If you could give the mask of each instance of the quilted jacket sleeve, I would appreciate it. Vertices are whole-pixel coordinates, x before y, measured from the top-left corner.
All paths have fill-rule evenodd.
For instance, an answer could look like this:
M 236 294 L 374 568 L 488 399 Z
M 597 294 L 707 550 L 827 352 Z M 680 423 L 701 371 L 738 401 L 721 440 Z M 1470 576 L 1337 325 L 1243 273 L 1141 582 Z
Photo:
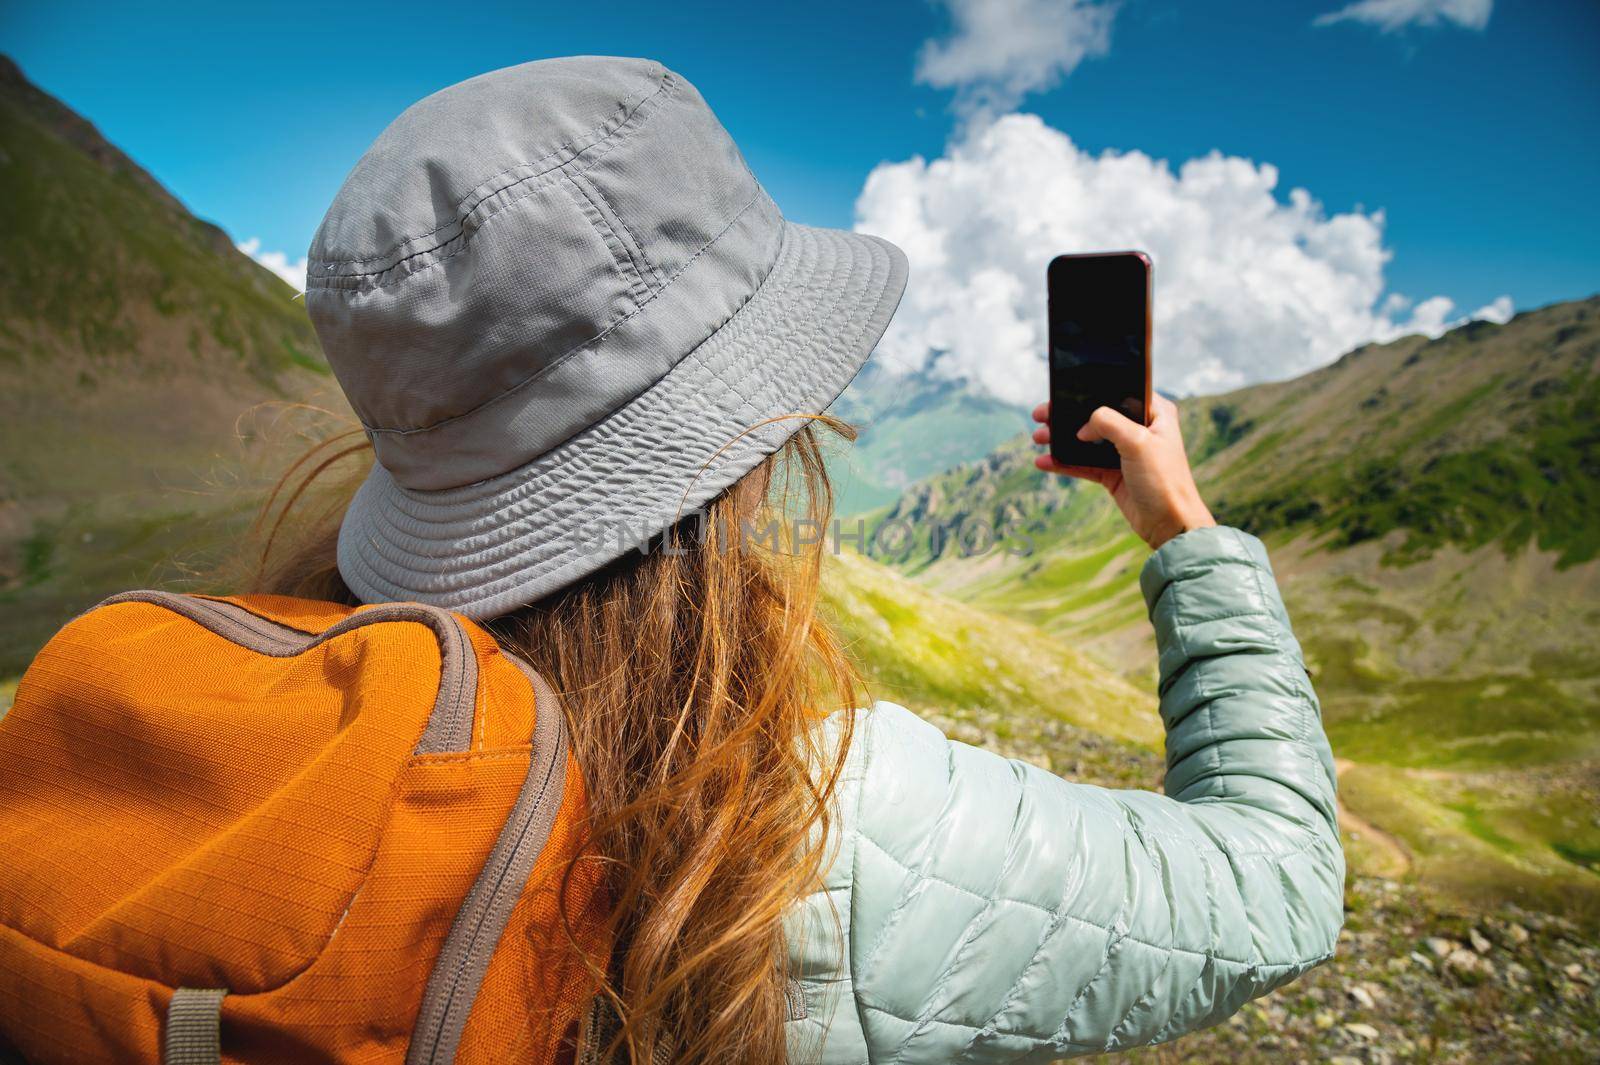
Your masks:
M 1161 712 L 1167 731 L 1166 795 L 1076 785 L 1028 765 L 952 741 L 901 707 L 883 703 L 859 714 L 836 854 L 825 891 L 805 901 L 791 939 L 804 1019 L 790 1026 L 792 1059 L 858 1063 L 1039 1061 L 1157 1042 L 1209 1025 L 1330 956 L 1342 921 L 1343 862 L 1336 825 L 1333 765 L 1316 702 L 1262 545 L 1242 531 L 1220 528 L 1187 533 L 1163 546 L 1146 565 L 1141 583 L 1158 636 Z

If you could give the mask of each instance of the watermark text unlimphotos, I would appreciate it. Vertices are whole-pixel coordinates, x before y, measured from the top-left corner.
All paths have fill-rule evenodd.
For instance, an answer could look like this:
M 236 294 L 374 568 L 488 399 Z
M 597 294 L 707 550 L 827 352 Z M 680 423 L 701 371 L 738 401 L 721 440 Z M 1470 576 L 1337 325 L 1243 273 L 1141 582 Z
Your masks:
M 681 555 L 708 545 L 725 551 L 737 544 L 776 552 L 799 553 L 819 548 L 834 555 L 850 550 L 880 561 L 898 562 L 921 556 L 936 557 L 950 555 L 968 558 L 1000 553 L 1023 558 L 1033 554 L 1034 543 L 1021 524 L 1007 521 L 998 524 L 979 518 L 965 517 L 943 522 L 891 517 L 870 523 L 865 518 L 837 519 L 821 522 L 806 518 L 743 520 L 731 536 L 726 529 L 716 528 L 706 511 L 687 511 L 678 524 L 676 535 L 665 535 L 644 525 L 620 521 L 592 522 L 577 547 L 582 554 L 615 556 L 630 550 Z

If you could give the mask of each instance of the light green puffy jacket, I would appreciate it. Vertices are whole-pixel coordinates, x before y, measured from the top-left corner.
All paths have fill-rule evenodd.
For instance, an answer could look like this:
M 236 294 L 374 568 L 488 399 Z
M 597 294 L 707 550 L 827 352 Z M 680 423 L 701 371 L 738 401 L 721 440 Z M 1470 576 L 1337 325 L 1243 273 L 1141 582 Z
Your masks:
M 1214 528 L 1182 534 L 1152 555 L 1140 578 L 1159 646 L 1161 716 L 1167 731 L 1166 795 L 1083 786 L 947 738 L 904 708 L 883 702 L 858 714 L 825 887 L 794 910 L 789 929 L 791 963 L 799 982 L 789 1034 L 791 1061 L 829 1063 L 1033 1062 L 1158 1042 L 1210 1025 L 1332 955 L 1341 924 L 1344 865 L 1336 824 L 1334 770 L 1317 703 L 1261 542 L 1233 528 Z

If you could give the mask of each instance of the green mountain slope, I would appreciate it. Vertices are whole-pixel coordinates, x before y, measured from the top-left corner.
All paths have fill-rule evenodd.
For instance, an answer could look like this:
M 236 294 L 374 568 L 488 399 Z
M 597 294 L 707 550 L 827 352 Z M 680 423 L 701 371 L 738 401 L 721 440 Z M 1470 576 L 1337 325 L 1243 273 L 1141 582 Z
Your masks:
M 0 58 L 0 607 L 0 678 L 19 671 L 43 637 L 71 613 L 114 589 L 171 575 L 174 555 L 200 564 L 216 557 L 206 546 L 234 529 L 267 470 L 319 419 L 286 412 L 286 403 L 307 401 L 342 410 L 304 312 L 284 282 L 237 251 L 221 229 L 199 220 L 80 117 L 30 84 L 11 61 Z
M 1337 752 L 1352 763 L 1348 798 L 1357 813 L 1400 834 L 1422 876 L 1464 896 L 1541 898 L 1600 911 L 1600 822 L 1572 813 L 1600 797 L 1600 393 L 1600 301 L 1599 297 L 1525 313 L 1503 326 L 1475 322 L 1433 341 L 1417 336 L 1361 349 L 1306 377 L 1184 403 L 1186 432 L 1199 480 L 1218 517 L 1266 536 L 1317 683 Z M 1030 466 L 1037 449 L 1019 437 L 983 459 L 922 482 L 868 519 L 934 527 L 1009 529 L 1001 549 L 963 552 L 986 537 L 953 535 L 931 548 L 926 534 L 905 555 L 876 554 L 931 589 L 1038 626 L 1145 684 L 1153 673 L 1153 649 L 1135 581 L 1147 552 L 1127 531 L 1100 489 L 1044 477 Z M 1027 554 L 1002 548 L 1026 540 Z
M 934 379 L 924 374 L 898 374 L 871 360 L 831 409 L 831 413 L 857 427 L 858 436 L 853 445 L 830 456 L 830 470 L 837 492 L 837 511 L 842 514 L 859 514 L 891 502 L 914 482 L 983 456 L 1025 426 L 1028 412 L 985 395 L 975 394 L 958 382 Z
M 1385 553 L 1392 562 L 1422 558 L 1446 544 L 1468 550 L 1494 542 L 1511 552 L 1533 542 L 1568 566 L 1600 555 L 1600 296 L 1519 315 L 1506 325 L 1472 322 L 1431 341 L 1420 336 L 1352 351 L 1331 366 L 1292 381 L 1244 390 L 1198 405 L 1193 417 L 1206 419 L 1198 438 L 1217 505 L 1235 521 L 1261 531 L 1309 528 L 1335 548 L 1400 534 Z

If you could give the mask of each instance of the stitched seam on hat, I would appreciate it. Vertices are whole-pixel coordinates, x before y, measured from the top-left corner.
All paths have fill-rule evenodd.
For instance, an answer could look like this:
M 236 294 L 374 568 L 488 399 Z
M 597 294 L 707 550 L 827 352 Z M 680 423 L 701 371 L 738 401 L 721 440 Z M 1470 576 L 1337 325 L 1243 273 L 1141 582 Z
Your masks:
M 457 234 L 431 248 L 421 250 L 382 270 L 316 276 L 313 270 L 307 280 L 308 289 L 366 292 L 395 283 L 440 265 L 467 250 L 472 233 L 481 231 L 512 208 L 523 203 L 535 193 L 529 189 L 484 212 L 483 218 L 469 229 L 464 226 Z M 601 145 L 592 145 L 581 154 L 588 155 L 585 166 L 576 172 L 580 175 L 597 165 L 610 152 L 624 143 L 642 127 L 642 121 L 621 127 Z M 565 175 L 552 172 L 563 168 L 552 168 L 509 185 L 481 201 L 473 208 L 474 212 L 482 209 L 484 204 L 520 185 L 532 182 L 538 187 L 547 187 Z M 661 282 L 664 289 L 676 276 Z
M 698 345 L 691 355 L 674 367 L 674 372 L 692 357 L 706 367 L 712 379 L 739 398 L 741 402 L 738 414 L 743 415 L 748 410 L 751 415 L 759 415 L 772 408 L 763 405 L 768 390 L 776 389 L 781 392 L 791 381 L 787 377 L 765 378 L 755 382 L 757 398 L 750 397 L 732 381 L 703 361 Z M 851 290 L 860 263 L 852 262 L 833 295 L 835 308 L 843 298 L 843 293 Z M 714 457 L 700 472 L 701 476 L 713 473 L 734 458 L 732 448 L 721 451 L 722 459 Z M 859 348 L 861 339 L 865 334 L 872 315 L 864 317 L 849 340 L 850 351 Z M 577 474 L 557 471 L 545 484 L 545 488 L 559 488 Z M 882 292 L 873 308 L 874 315 L 887 295 Z M 814 394 L 806 398 L 812 402 L 817 398 Z M 870 274 L 873 265 L 869 262 L 866 267 Z M 646 393 L 662 383 L 658 381 Z M 721 330 L 720 325 L 713 335 Z
M 515 596 L 514 588 L 566 572 L 575 562 L 587 564 L 587 556 L 580 555 L 577 545 L 570 544 L 528 566 L 492 577 L 477 589 L 480 594 L 466 604 L 458 605 L 452 609 L 469 609 L 487 603 L 507 600 Z M 391 598 L 407 598 L 415 594 L 385 576 L 359 551 L 352 548 L 348 557 L 350 565 L 363 571 L 364 593 Z M 559 488 L 582 475 L 580 471 L 565 472 L 558 468 L 542 484 L 541 491 Z M 863 318 L 854 333 L 853 344 L 858 347 L 867 325 L 890 295 L 887 289 L 879 293 L 871 314 Z M 370 532 L 371 525 L 362 536 L 371 550 L 389 560 L 394 561 L 384 547 L 389 541 L 382 542 Z M 700 471 L 700 477 L 713 473 L 734 460 L 735 447 L 724 451 L 721 463 L 714 460 Z M 379 508 L 362 514 L 367 523 L 383 524 L 395 529 L 392 516 L 385 516 Z M 726 382 L 719 373 L 714 379 Z M 341 533 L 341 546 L 346 541 Z
M 556 553 L 541 561 L 534 569 L 544 568 L 537 576 L 547 576 L 565 569 L 579 553 L 579 544 L 568 544 Z M 719 457 L 715 454 L 697 473 L 695 479 L 715 483 L 716 473 L 738 458 L 737 449 L 730 447 L 722 450 Z M 488 596 L 480 595 L 476 603 L 505 594 L 505 588 L 520 581 L 526 582 L 534 575 L 525 570 L 493 578 L 489 584 L 502 587 Z M 889 294 L 885 289 L 874 303 L 872 312 L 862 318 L 850 341 L 849 350 L 857 350 L 870 322 Z M 709 367 L 713 378 L 742 400 L 741 411 L 757 406 L 720 373 Z M 845 283 L 838 285 L 836 295 L 848 290 L 853 282 L 858 264 L 852 262 Z M 546 487 L 558 487 L 571 481 L 576 474 L 564 476 L 558 471 Z M 751 440 L 750 435 L 744 435 L 744 440 Z M 872 268 L 868 263 L 869 276 Z
M 462 229 L 447 240 L 434 246 L 417 252 L 381 270 L 364 273 L 350 273 L 307 277 L 308 293 L 313 290 L 330 292 L 343 291 L 365 293 L 392 285 L 443 264 L 468 249 L 469 230 Z M 487 213 L 473 228 L 474 232 L 482 231 L 513 208 L 524 205 L 539 193 L 555 186 L 558 177 L 547 172 L 528 179 L 526 189 L 495 210 Z
M 730 380 L 708 364 L 702 363 L 708 370 L 712 379 L 739 398 L 741 403 L 738 413 L 743 416 L 747 410 L 753 415 L 759 415 L 763 409 L 760 399 L 765 399 L 765 390 L 775 388 L 781 391 L 783 386 L 791 382 L 786 378 L 780 382 L 767 380 L 757 382 L 758 399 L 752 399 Z M 725 448 L 720 453 L 720 459 L 715 455 L 698 471 L 697 478 L 709 476 L 735 459 L 734 448 Z M 843 293 L 851 290 L 859 263 L 852 262 L 843 282 L 838 285 L 834 295 L 834 306 L 840 301 Z M 870 315 L 864 317 L 852 336 L 849 345 L 850 350 L 858 349 L 871 319 Z M 572 475 L 565 476 L 558 472 L 548 483 L 547 487 L 554 488 L 560 487 L 572 479 Z M 552 558 L 566 560 L 576 551 L 576 546 L 571 546 Z M 874 305 L 873 314 L 880 307 L 887 293 L 882 293 Z M 869 273 L 872 268 L 870 262 L 867 266 Z
M 664 284 L 664 276 L 647 254 L 644 243 L 614 202 L 600 185 L 587 177 L 587 171 L 593 167 L 587 167 L 579 173 L 568 175 L 570 180 L 580 185 L 591 199 L 597 194 L 604 203 L 610 214 L 622 227 L 632 241 L 630 252 L 631 258 L 633 250 L 637 250 L 637 261 L 642 261 L 653 277 L 657 284 Z
M 758 187 L 756 193 L 711 240 L 679 267 L 663 287 L 650 295 L 632 311 L 613 322 L 594 337 L 575 346 L 556 358 L 553 362 L 488 399 L 466 410 L 450 415 L 424 426 L 401 428 L 365 426 L 369 434 L 376 433 L 405 436 L 431 431 L 449 423 L 474 414 L 550 374 L 575 355 L 603 341 L 605 337 L 641 312 L 657 298 L 705 252 L 714 246 L 721 237 L 736 224 L 748 209 L 762 198 L 763 193 Z M 761 290 L 777 262 L 776 258 L 760 285 L 730 314 L 730 318 Z M 652 386 L 652 382 L 645 386 L 645 390 Z
M 631 136 L 650 116 L 682 83 L 669 72 L 665 72 L 659 86 L 653 91 L 642 97 L 619 122 L 614 117 L 604 135 L 592 140 L 560 162 L 536 174 L 526 175 L 490 191 L 479 193 L 485 186 L 509 173 L 527 167 L 540 165 L 552 157 L 553 153 L 533 162 L 510 167 L 480 182 L 462 201 L 462 207 L 470 202 L 469 215 L 483 203 L 508 190 L 530 177 L 541 176 L 554 170 L 560 170 L 599 148 L 601 156 L 609 151 L 614 142 Z M 568 141 L 568 147 L 578 140 Z M 590 132 L 597 132 L 603 125 Z
M 533 567 L 493 577 L 481 591 L 493 588 L 498 589 L 488 594 L 481 594 L 467 606 L 472 606 L 508 594 L 507 589 L 520 582 L 524 583 L 535 577 L 545 577 L 566 569 L 575 559 L 586 560 L 587 555 L 580 550 L 581 544 L 569 543 L 556 552 L 540 560 Z M 717 472 L 740 456 L 735 453 L 740 449 L 732 447 L 722 450 L 720 459 L 715 456 L 696 473 L 696 479 L 714 483 Z M 849 350 L 857 350 L 870 322 L 889 295 L 886 288 L 874 303 L 872 312 L 864 317 L 852 336 Z M 377 583 L 391 585 L 395 591 L 381 594 L 405 597 L 410 593 L 379 573 L 365 558 L 358 554 L 353 559 L 365 567 L 369 578 L 374 578 Z M 557 469 L 543 486 L 544 490 L 558 489 L 583 475 L 581 471 Z M 747 408 L 756 406 L 728 381 L 722 374 L 712 370 L 712 378 L 742 400 L 740 415 Z M 846 283 L 838 285 L 836 295 L 848 290 L 853 282 L 858 264 L 850 265 Z M 370 535 L 366 538 L 370 546 L 378 553 L 388 557 L 379 541 Z M 385 521 L 378 513 L 368 513 L 368 520 Z M 757 388 L 773 387 L 772 381 Z M 369 587 L 377 586 L 370 579 Z M 868 264 L 869 277 L 872 266 Z M 659 380 L 651 389 L 661 384 Z
M 483 217 L 468 229 L 464 224 L 454 237 L 407 256 L 386 269 L 319 275 L 313 269 L 306 278 L 307 292 L 314 288 L 329 292 L 339 288 L 360 293 L 396 283 L 435 267 L 466 251 L 469 235 L 484 229 L 499 216 L 533 195 L 533 190 L 526 190 L 483 213 Z M 643 119 L 636 123 L 624 123 L 611 138 L 588 147 L 581 153 L 588 157 L 584 166 L 575 173 L 580 176 L 594 169 L 600 161 L 623 144 L 643 127 Z M 564 162 L 562 168 L 552 168 L 508 185 L 477 203 L 471 211 L 480 211 L 486 203 L 526 182 L 536 182 L 536 187 L 552 184 L 563 175 L 551 173 L 566 167 Z M 760 190 L 760 182 L 755 181 L 755 175 L 750 173 L 750 180 Z M 672 277 L 661 282 L 661 289 L 672 283 Z M 748 175 L 751 169 L 746 165 L 745 171 Z M 470 221 L 470 214 L 465 221 Z
M 625 241 L 616 233 L 585 188 L 571 174 L 562 174 L 567 179 L 561 186 L 606 245 L 612 256 L 615 268 L 623 280 L 628 283 L 630 294 L 636 306 L 651 296 L 651 289 L 644 279 L 631 250 Z
M 482 203 L 518 186 L 563 168 L 587 153 L 623 136 L 625 132 L 643 123 L 646 107 L 658 97 L 672 92 L 681 82 L 667 71 L 657 89 L 634 104 L 630 111 L 625 104 L 609 119 L 535 160 L 517 163 L 479 182 L 456 206 L 457 217 L 425 233 L 403 240 L 384 253 L 369 258 L 316 260 L 312 267 L 356 266 L 393 260 L 388 266 L 373 271 L 341 273 L 307 280 L 325 282 L 340 278 L 357 278 L 379 275 L 397 267 L 410 259 L 445 246 L 455 239 L 455 234 L 428 247 L 406 252 L 408 245 L 417 244 L 453 228 L 463 231 L 465 222 Z M 561 161 L 488 192 L 481 192 L 485 186 L 516 170 L 540 166 L 563 154 Z M 570 150 L 583 136 L 600 135 L 575 151 Z M 522 199 L 518 197 L 496 209 L 496 214 Z M 316 287 L 342 287 L 346 286 L 320 285 Z
M 414 254 L 421 254 L 429 249 L 401 255 L 402 249 L 452 228 L 459 228 L 468 215 L 486 200 L 529 179 L 536 178 L 560 168 L 614 136 L 639 112 L 657 96 L 676 87 L 677 81 L 670 72 L 665 72 L 659 87 L 634 102 L 621 104 L 611 118 L 575 137 L 535 160 L 516 163 L 481 181 L 457 204 L 457 216 L 425 233 L 404 239 L 385 252 L 368 258 L 314 261 L 314 265 L 360 265 L 394 259 L 395 265 Z M 563 154 L 567 156 L 558 163 L 487 193 L 480 193 L 484 186 L 516 170 L 539 166 Z M 582 138 L 596 134 L 600 135 L 575 151 L 570 151 Z M 473 206 L 464 213 L 460 210 L 469 203 Z M 448 239 L 434 246 L 450 243 Z

